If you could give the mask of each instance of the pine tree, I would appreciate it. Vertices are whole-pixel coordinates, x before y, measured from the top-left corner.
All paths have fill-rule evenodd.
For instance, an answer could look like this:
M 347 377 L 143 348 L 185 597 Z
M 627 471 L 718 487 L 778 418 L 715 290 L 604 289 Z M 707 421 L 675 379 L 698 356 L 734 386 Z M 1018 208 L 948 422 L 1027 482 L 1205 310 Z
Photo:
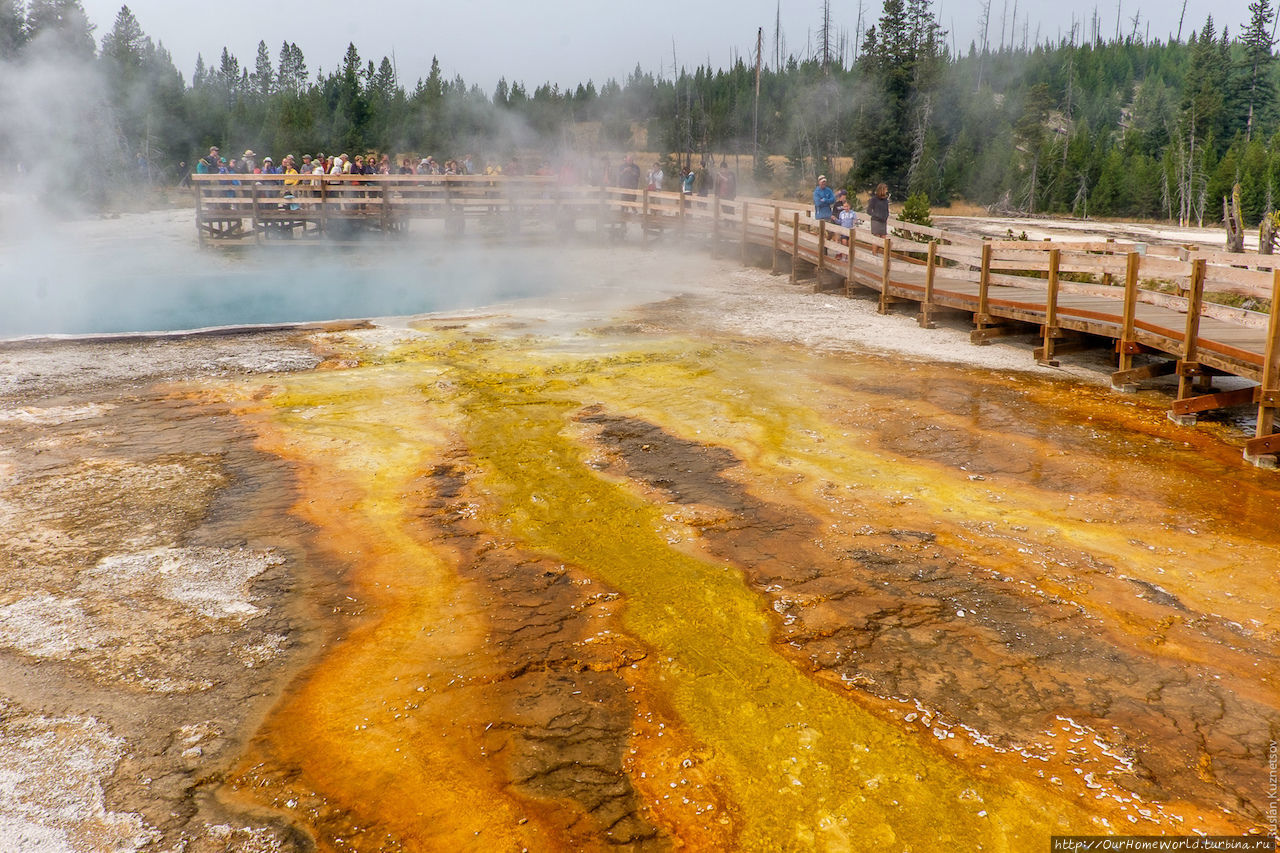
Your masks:
M 63 55 L 84 60 L 92 59 L 95 54 L 95 44 L 92 32 L 94 28 L 89 22 L 79 0 L 33 0 L 28 10 L 26 30 L 29 42 L 42 41 L 50 45 L 52 49 Z
M 944 65 L 943 32 L 931 10 L 931 0 L 885 0 L 879 25 L 868 30 L 859 63 L 861 69 L 873 83 L 879 97 L 877 102 L 864 104 L 855 132 L 856 148 L 863 154 L 855 169 L 855 179 L 862 181 L 884 180 L 898 187 L 909 181 L 924 163 L 925 150 L 929 143 L 935 90 Z
M 336 74 L 337 98 L 334 108 L 334 134 L 339 147 L 349 151 L 359 151 L 365 147 L 367 124 L 369 113 L 366 94 L 361 85 L 362 62 L 354 43 L 349 43 L 341 70 Z
M 216 79 L 219 86 L 226 96 L 228 105 L 234 102 L 240 82 L 240 67 L 237 58 L 224 46 L 221 55 Z
M 275 73 L 272 67 L 270 56 L 265 41 L 260 40 L 257 50 L 254 70 L 249 79 L 251 92 L 264 101 L 274 92 Z
M 296 76 L 297 81 L 300 87 L 306 87 L 309 74 L 303 53 L 296 43 L 291 43 L 291 57 Z
M 146 37 L 136 18 L 126 4 L 118 12 L 112 30 L 103 38 L 101 55 L 119 81 L 126 85 L 134 79 L 142 66 L 147 52 L 152 49 L 150 39 Z
M 930 209 L 928 196 L 923 192 L 918 192 L 909 196 L 904 203 L 902 210 L 897 218 L 903 221 L 926 227 L 932 227 L 933 223 Z
M 1041 168 L 1044 161 L 1048 143 L 1045 125 L 1052 105 L 1052 101 L 1048 84 L 1039 82 L 1028 90 L 1021 115 L 1014 127 L 1014 136 L 1025 165 L 1027 212 L 1037 213 L 1038 193 L 1042 179 Z
M 26 42 L 25 19 L 24 4 L 19 0 L 0 0 L 0 61 L 15 57 Z
M 1256 114 L 1268 111 L 1274 99 L 1275 94 L 1271 71 L 1274 62 L 1272 30 L 1275 13 L 1270 7 L 1270 0 L 1255 0 L 1249 5 L 1250 19 L 1241 36 L 1245 49 L 1245 56 L 1242 63 L 1247 89 L 1247 115 L 1245 136 L 1247 140 L 1251 138 Z
M 1202 219 L 1207 183 L 1204 146 L 1223 111 L 1223 93 L 1225 86 L 1225 69 L 1221 62 L 1221 56 L 1211 15 L 1199 35 L 1190 42 L 1191 60 L 1184 82 L 1180 117 L 1179 138 L 1176 146 L 1177 164 L 1175 185 L 1178 198 L 1179 221 L 1183 224 Z

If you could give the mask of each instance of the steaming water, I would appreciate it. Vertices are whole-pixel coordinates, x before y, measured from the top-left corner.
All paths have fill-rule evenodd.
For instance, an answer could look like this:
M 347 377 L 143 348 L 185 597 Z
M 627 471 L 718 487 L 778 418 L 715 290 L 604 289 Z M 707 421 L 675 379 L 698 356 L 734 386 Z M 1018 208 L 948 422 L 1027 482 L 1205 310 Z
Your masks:
M 471 254 L 436 257 L 398 253 L 386 257 L 331 254 L 319 259 L 286 251 L 271 263 L 255 256 L 234 264 L 208 253 L 191 255 L 183 267 L 119 271 L 109 261 L 104 272 L 52 262 L 18 276 L 12 271 L 0 275 L 0 337 L 182 331 L 214 327 L 282 324 L 406 315 L 463 308 L 549 293 L 557 288 L 557 277 L 550 264 L 538 261 L 536 250 L 531 263 L 508 265 L 497 259 L 486 262 Z

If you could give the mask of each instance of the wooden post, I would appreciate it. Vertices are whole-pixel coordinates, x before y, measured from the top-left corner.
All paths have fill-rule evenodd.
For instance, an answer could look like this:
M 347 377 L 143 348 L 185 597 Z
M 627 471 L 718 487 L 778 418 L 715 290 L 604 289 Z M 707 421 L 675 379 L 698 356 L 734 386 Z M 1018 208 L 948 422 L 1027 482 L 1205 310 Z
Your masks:
M 891 238 L 887 234 L 883 239 L 883 261 L 881 291 L 878 308 L 878 313 L 887 314 L 889 310 L 889 294 L 891 267 Z
M 979 287 L 979 297 L 978 310 L 975 319 L 976 326 L 980 329 L 990 323 L 990 317 L 988 311 L 988 294 L 990 282 L 990 272 L 992 252 L 992 247 L 989 240 L 984 240 L 981 252 L 981 261 Z
M 749 207 L 748 202 L 743 201 L 740 206 L 742 221 L 741 255 L 740 260 L 745 267 L 748 259 L 748 235 Z
M 1045 324 L 1043 328 L 1043 348 L 1042 363 L 1057 367 L 1058 362 L 1054 358 L 1054 342 L 1059 333 L 1057 325 L 1057 305 L 1059 292 L 1060 248 L 1051 248 L 1049 252 L 1049 263 L 1046 299 L 1046 307 Z
M 773 211 L 772 259 L 771 266 L 771 275 L 778 275 L 778 262 L 780 238 L 780 207 L 774 204 Z
M 1245 459 L 1252 459 L 1264 454 L 1274 455 L 1280 451 L 1280 437 L 1275 434 L 1277 423 L 1276 413 L 1280 406 L 1280 267 L 1273 271 L 1273 286 L 1263 370 L 1259 390 L 1259 406 L 1255 438 L 1246 444 Z
M 322 234 L 326 232 L 327 222 L 327 183 L 322 177 L 319 182 L 320 186 L 319 203 L 320 208 L 319 225 L 319 230 Z
M 848 241 L 847 265 L 845 274 L 846 280 L 844 291 L 846 297 L 851 297 L 852 293 L 854 270 L 855 272 L 854 259 L 854 250 L 855 244 L 854 229 L 849 228 Z
M 379 190 L 380 210 L 380 224 L 382 232 L 384 236 L 389 232 L 389 226 L 390 214 L 387 189 L 387 185 L 384 181 L 377 184 Z
M 931 316 L 933 309 L 933 297 L 935 280 L 938 240 L 932 239 L 929 244 L 927 259 L 925 291 L 918 320 L 919 325 L 923 328 L 934 328 L 936 324 L 932 322 Z
M 202 247 L 206 244 L 206 239 L 204 223 L 203 200 L 204 193 L 203 182 L 199 181 L 192 181 L 194 188 L 194 193 L 196 209 L 196 222 L 199 245 Z
M 720 232 L 720 199 L 718 194 L 714 194 L 712 200 L 713 221 L 712 236 L 712 257 L 719 257 Z
M 261 242 L 261 233 L 259 230 L 258 211 L 259 199 L 259 187 L 255 182 L 251 190 L 251 210 L 252 208 L 251 223 L 252 229 L 254 233 L 254 238 L 256 242 Z
M 1192 273 L 1188 298 L 1187 314 L 1183 345 L 1183 356 L 1178 366 L 1179 380 L 1178 399 L 1186 399 L 1190 394 L 1194 375 L 1199 372 L 1197 363 L 1199 326 L 1206 272 L 1206 261 L 1202 257 L 1192 261 Z
M 1130 252 L 1127 256 L 1122 328 L 1121 337 L 1117 345 L 1119 357 L 1118 362 L 1118 371 L 1126 371 L 1132 369 L 1134 355 L 1138 350 L 1135 331 L 1138 278 L 1141 256 L 1136 252 Z
M 799 245 L 800 215 L 799 211 L 793 212 L 791 259 L 791 264 L 790 283 L 795 284 L 798 279 L 797 273 L 799 260 Z
M 815 286 L 815 291 L 821 288 L 822 282 L 822 273 L 825 268 L 825 253 L 826 231 L 827 220 L 819 220 L 818 233 L 817 260 Z

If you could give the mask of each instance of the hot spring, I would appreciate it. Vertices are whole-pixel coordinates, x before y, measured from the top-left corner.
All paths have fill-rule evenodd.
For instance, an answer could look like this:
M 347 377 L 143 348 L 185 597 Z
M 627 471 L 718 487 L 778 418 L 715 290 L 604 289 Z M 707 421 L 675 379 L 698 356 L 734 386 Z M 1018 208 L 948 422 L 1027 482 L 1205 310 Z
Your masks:
M 455 250 L 386 244 L 347 250 L 317 246 L 214 250 L 178 257 L 135 258 L 123 249 L 56 257 L 40 263 L 12 264 L 0 274 L 0 337 L 170 332 L 221 327 L 258 326 L 410 315 L 474 307 L 517 299 L 552 296 L 564 291 L 564 249 L 540 246 L 486 248 L 470 242 Z

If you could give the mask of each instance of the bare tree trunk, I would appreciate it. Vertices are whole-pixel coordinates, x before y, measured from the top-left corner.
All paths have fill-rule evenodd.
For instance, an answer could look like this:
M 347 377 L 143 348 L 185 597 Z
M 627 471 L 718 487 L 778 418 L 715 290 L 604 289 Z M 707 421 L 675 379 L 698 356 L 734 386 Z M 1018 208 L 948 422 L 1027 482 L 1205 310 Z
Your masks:
M 983 76 L 984 64 L 988 50 L 989 40 L 988 41 L 989 31 L 991 0 L 982 0 L 981 5 L 982 36 L 977 81 L 977 89 L 980 90 Z
M 931 97 L 926 95 L 917 110 L 917 120 L 914 133 L 913 148 L 908 173 L 908 187 L 912 185 L 922 162 L 932 110 Z
M 1032 162 L 1031 176 L 1029 192 L 1029 213 L 1034 214 L 1036 207 L 1036 192 L 1038 180 L 1038 155 Z
M 1224 197 L 1224 224 L 1226 228 L 1226 248 L 1228 252 L 1240 253 L 1244 251 L 1244 238 L 1242 214 L 1240 208 L 1240 185 L 1237 183 L 1233 185 L 1231 197 Z

